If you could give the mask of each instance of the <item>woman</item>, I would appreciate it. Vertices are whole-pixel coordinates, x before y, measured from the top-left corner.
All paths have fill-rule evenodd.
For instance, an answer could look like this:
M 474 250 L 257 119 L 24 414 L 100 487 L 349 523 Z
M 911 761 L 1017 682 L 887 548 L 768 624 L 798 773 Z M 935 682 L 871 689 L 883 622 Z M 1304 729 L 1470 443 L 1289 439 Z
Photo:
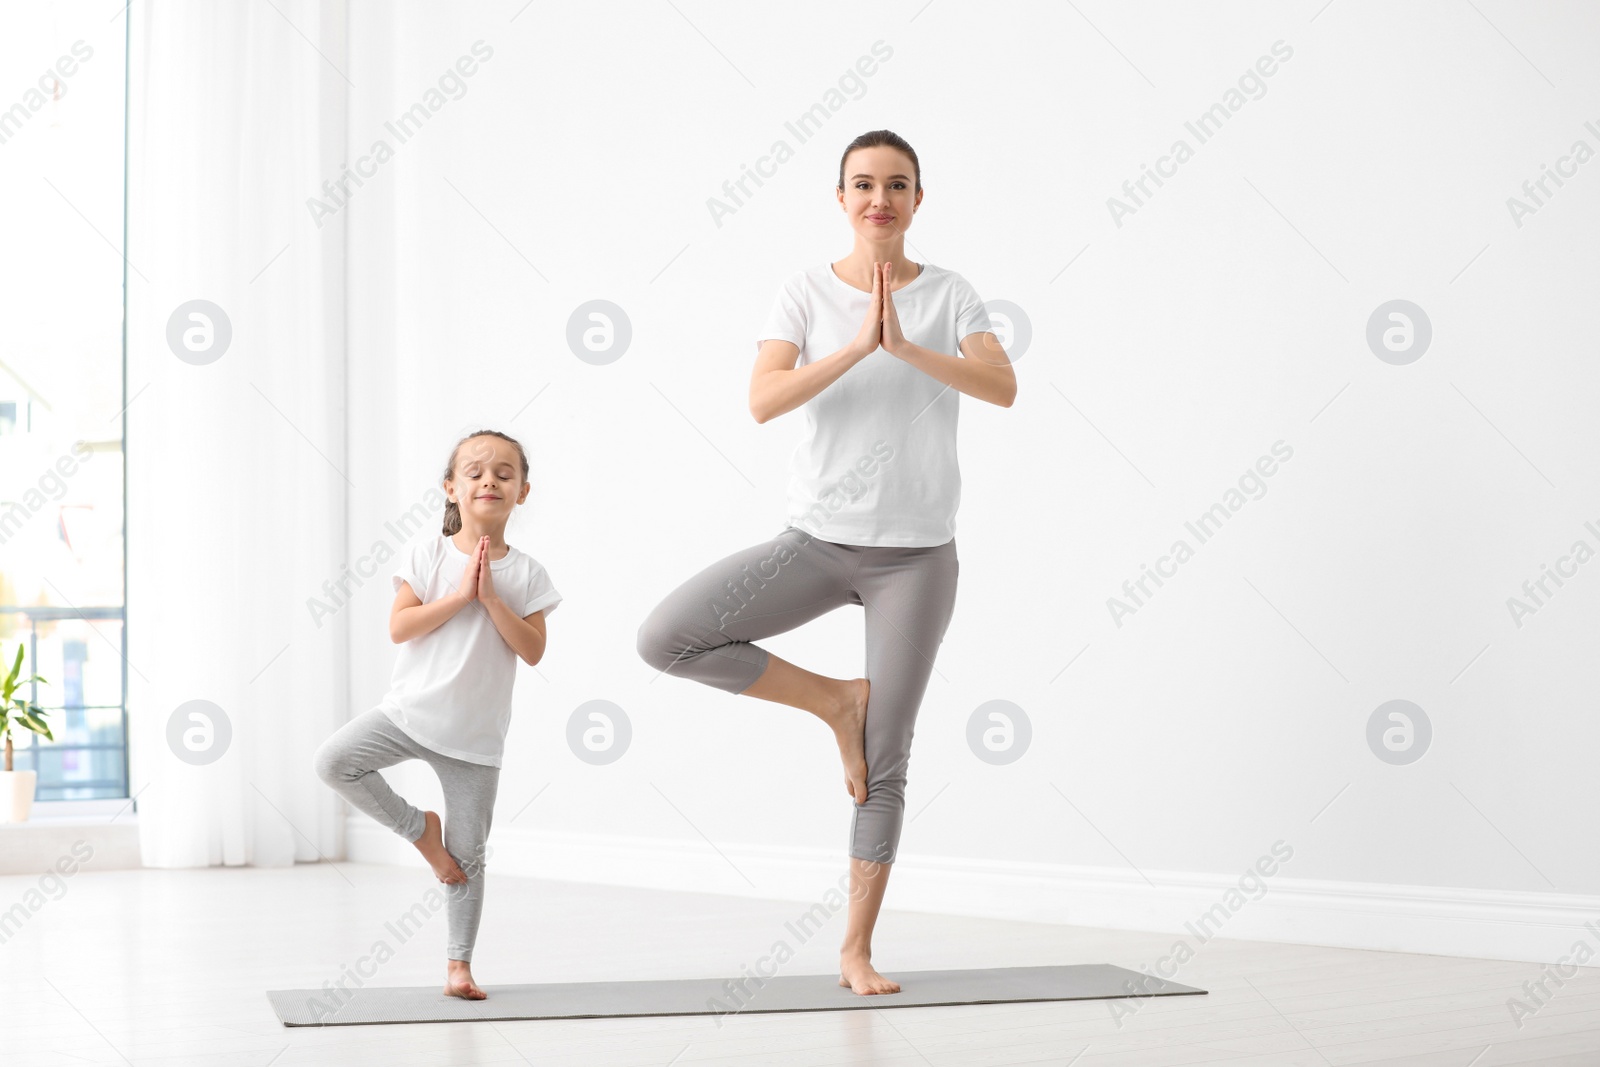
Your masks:
M 785 281 L 760 336 L 750 392 L 750 413 L 762 423 L 804 405 L 806 433 L 791 457 L 787 526 L 774 538 L 721 559 L 678 587 L 647 617 L 637 636 L 640 655 L 658 669 L 715 687 L 810 711 L 834 730 L 854 808 L 850 839 L 851 899 L 838 982 L 861 995 L 899 992 L 900 987 L 871 966 L 871 937 L 900 837 L 910 745 L 916 716 L 952 613 L 959 567 L 953 532 L 961 482 L 955 453 L 959 394 L 1010 407 L 1016 394 L 1016 378 L 975 289 L 956 273 L 906 259 L 904 237 L 923 198 L 918 159 L 908 143 L 887 129 L 858 136 L 843 153 L 836 196 L 855 234 L 853 251 L 841 260 L 798 272 Z M 848 603 L 865 608 L 866 677 L 836 680 L 806 671 L 750 642 L 784 632 Z

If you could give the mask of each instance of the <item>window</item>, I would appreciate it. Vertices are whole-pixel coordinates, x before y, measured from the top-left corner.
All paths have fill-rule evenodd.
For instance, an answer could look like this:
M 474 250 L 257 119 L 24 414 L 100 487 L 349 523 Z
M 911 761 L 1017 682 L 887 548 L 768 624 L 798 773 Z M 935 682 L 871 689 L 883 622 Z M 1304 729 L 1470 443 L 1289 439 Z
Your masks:
M 124 651 L 125 568 L 123 427 L 124 385 L 124 231 L 128 17 L 97 6 L 31 2 L 0 7 L 0 196 L 6 206 L 6 240 L 0 244 L 0 629 L 0 661 L 8 671 L 19 643 L 25 648 L 23 672 L 48 679 L 19 693 L 47 709 L 54 742 L 14 728 L 14 770 L 38 770 L 37 802 L 128 796 L 126 669 Z

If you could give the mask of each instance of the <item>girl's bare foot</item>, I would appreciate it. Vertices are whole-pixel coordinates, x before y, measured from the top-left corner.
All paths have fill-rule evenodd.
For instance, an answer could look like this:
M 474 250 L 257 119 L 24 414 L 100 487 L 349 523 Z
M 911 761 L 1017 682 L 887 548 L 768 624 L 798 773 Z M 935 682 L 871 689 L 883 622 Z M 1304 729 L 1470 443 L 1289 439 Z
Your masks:
M 864 752 L 864 733 L 870 689 L 870 680 L 863 678 L 843 682 L 843 695 L 840 703 L 828 719 L 836 735 L 846 776 L 847 791 L 858 805 L 865 803 L 867 795 L 867 768 Z
M 838 985 L 848 987 L 858 995 L 890 994 L 899 992 L 901 988 L 899 984 L 881 975 L 871 964 L 869 954 L 854 952 L 841 952 L 840 965 L 841 976 Z
M 442 839 L 442 827 L 438 814 L 432 811 L 425 811 L 425 831 L 413 844 L 428 862 L 439 881 L 446 883 L 464 883 L 468 879 L 445 848 Z
M 445 995 L 474 1000 L 487 999 L 487 995 L 473 980 L 469 961 L 449 960 L 447 966 L 447 978 L 443 991 Z

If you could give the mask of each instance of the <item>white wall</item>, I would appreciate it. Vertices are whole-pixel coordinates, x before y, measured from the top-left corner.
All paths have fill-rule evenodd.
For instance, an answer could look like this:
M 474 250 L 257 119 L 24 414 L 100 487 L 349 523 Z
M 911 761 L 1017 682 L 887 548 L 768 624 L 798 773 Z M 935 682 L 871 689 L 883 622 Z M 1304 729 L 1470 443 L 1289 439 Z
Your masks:
M 701 889 L 805 894 L 779 872 L 752 879 L 733 868 L 762 848 L 840 866 L 851 816 L 830 734 L 805 713 L 662 677 L 634 654 L 636 626 L 667 591 L 712 560 L 777 532 L 798 413 L 758 426 L 745 409 L 755 333 L 783 276 L 851 250 L 832 192 L 842 147 L 861 131 L 888 126 L 917 147 L 927 191 L 906 251 L 964 274 L 985 298 L 1020 304 L 1033 328 L 1013 409 L 962 400 L 959 601 L 917 727 L 901 867 L 970 874 L 938 902 L 1006 915 L 1009 863 L 1063 889 L 1127 875 L 1124 901 L 1156 884 L 1226 885 L 1282 841 L 1294 850 L 1271 886 L 1360 885 L 1355 897 L 1459 903 L 1487 923 L 1554 915 L 1526 935 L 1446 935 L 1426 949 L 1541 958 L 1600 905 L 1594 695 L 1600 564 L 1585 566 L 1518 627 L 1506 603 L 1579 541 L 1600 546 L 1592 305 L 1600 164 L 1589 163 L 1518 227 L 1506 202 L 1581 139 L 1600 148 L 1590 10 L 1420 4 L 1245 4 L 1136 13 L 1114 5 L 797 5 L 789 12 L 729 3 L 528 6 L 511 2 L 465 6 L 351 5 L 351 159 L 380 137 L 396 149 L 349 201 L 351 559 L 399 542 L 383 526 L 425 495 L 459 435 L 486 425 L 519 436 L 534 458 L 533 494 L 507 536 L 546 565 L 567 599 L 551 620 L 547 659 L 519 675 L 495 836 L 534 870 L 544 841 L 552 878 L 598 875 L 551 842 L 646 843 L 697 859 Z M 1294 50 L 1252 98 L 1120 227 L 1106 203 L 1150 164 L 1279 40 Z M 1106 602 L 1159 557 L 1281 439 L 1294 453 L 1137 614 L 1114 623 Z M 379 700 L 392 662 L 387 572 L 359 589 L 353 613 L 352 713 Z M 844 610 L 766 645 L 823 674 L 860 673 L 861 616 Z M 564 324 L 576 304 L 599 296 L 626 309 L 635 339 L 617 363 L 593 367 L 567 350 Z M 614 765 L 590 767 L 566 748 L 566 717 L 595 697 L 617 702 L 632 720 L 633 748 Z M 1020 704 L 1035 729 L 1030 751 L 1007 767 L 980 763 L 964 740 L 968 715 L 993 698 Z M 1377 359 L 1364 338 L 1373 309 L 1396 297 L 1416 302 L 1433 322 L 1431 348 L 1403 367 Z M 1368 718 L 1392 699 L 1414 701 L 1433 724 L 1430 751 L 1405 767 L 1382 762 L 1367 745 Z M 818 101 L 880 39 L 894 51 L 813 140 L 798 145 L 784 123 Z M 406 144 L 384 129 L 481 39 L 494 53 Z M 1248 905 L 1233 930 L 1294 940 L 1373 941 L 1355 914 L 1307 925 Z M 796 154 L 719 228 L 705 203 L 782 137 Z M 1111 905 L 1070 917 L 1179 929 L 1187 904 L 1130 916 Z M 1415 909 L 1381 905 L 1402 948 Z M 433 786 L 416 767 L 395 772 L 411 790 Z M 655 879 L 619 860 L 606 877 Z

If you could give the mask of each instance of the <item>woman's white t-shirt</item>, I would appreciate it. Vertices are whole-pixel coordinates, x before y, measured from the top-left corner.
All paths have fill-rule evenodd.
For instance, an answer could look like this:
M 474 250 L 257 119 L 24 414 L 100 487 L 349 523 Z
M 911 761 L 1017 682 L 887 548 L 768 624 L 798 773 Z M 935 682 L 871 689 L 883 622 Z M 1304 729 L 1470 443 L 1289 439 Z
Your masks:
M 473 600 L 434 630 L 399 644 L 389 692 L 379 705 L 408 736 L 438 753 L 470 762 L 499 768 L 511 715 L 511 695 L 518 657 L 498 631 L 481 601 Z M 423 604 L 430 603 L 459 589 L 470 558 L 442 533 L 418 543 L 391 577 L 396 593 L 405 581 Z M 495 593 L 521 618 L 541 609 L 548 615 L 562 599 L 541 564 L 509 544 L 506 557 L 489 560 Z
M 805 404 L 805 432 L 791 456 L 787 501 L 788 523 L 826 541 L 851 545 L 921 547 L 941 545 L 953 539 L 961 488 L 956 446 L 959 392 L 879 347 Z M 797 366 L 824 358 L 849 344 L 861 329 L 872 295 L 848 284 L 826 263 L 790 275 L 778 293 L 756 343 L 778 337 L 799 347 Z M 969 334 L 993 330 L 984 304 L 972 286 L 957 273 L 925 263 L 917 277 L 891 295 L 904 338 L 922 347 L 959 357 L 959 342 Z

